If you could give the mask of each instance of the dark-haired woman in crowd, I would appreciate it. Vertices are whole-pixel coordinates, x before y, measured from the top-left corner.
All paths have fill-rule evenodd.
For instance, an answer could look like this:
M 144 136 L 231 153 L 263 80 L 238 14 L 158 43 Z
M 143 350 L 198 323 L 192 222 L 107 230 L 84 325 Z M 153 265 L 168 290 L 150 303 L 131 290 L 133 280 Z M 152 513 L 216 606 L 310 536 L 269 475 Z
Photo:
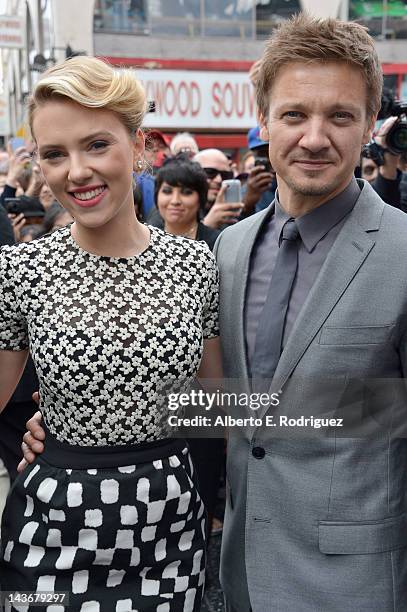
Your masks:
M 176 157 L 168 159 L 156 175 L 155 190 L 155 203 L 160 215 L 161 219 L 154 224 L 164 228 L 169 234 L 185 236 L 192 239 L 205 241 L 211 250 L 220 232 L 209 227 L 200 222 L 200 217 L 207 201 L 208 184 L 206 175 L 202 168 L 199 164 L 193 162 L 181 155 Z

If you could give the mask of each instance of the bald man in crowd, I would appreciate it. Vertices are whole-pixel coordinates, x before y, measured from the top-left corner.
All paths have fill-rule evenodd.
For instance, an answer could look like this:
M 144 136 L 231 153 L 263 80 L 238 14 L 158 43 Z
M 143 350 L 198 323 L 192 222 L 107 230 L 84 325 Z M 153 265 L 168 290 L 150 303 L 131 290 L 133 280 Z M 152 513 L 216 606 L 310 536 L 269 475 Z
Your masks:
M 217 149 L 205 149 L 196 154 L 193 160 L 201 165 L 207 175 L 208 185 L 207 207 L 208 213 L 203 220 L 204 225 L 217 229 L 221 229 L 238 221 L 243 208 L 242 202 L 225 202 L 225 193 L 226 189 L 222 187 L 222 181 L 233 179 L 234 175 L 231 169 L 229 160 L 221 150 Z

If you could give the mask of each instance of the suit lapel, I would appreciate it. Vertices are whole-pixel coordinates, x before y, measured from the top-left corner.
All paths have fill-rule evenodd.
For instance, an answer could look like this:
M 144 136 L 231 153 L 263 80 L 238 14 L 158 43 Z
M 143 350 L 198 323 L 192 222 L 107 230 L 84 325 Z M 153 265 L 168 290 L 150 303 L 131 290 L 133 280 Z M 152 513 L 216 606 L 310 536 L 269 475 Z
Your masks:
M 254 223 L 244 235 L 241 244 L 236 261 L 234 272 L 234 277 L 232 289 L 230 311 L 230 324 L 233 325 L 230 330 L 231 337 L 235 337 L 236 358 L 239 363 L 239 367 L 243 380 L 248 381 L 248 367 L 245 337 L 244 310 L 247 282 L 249 274 L 250 258 L 252 250 L 261 229 L 267 218 L 274 213 L 274 203 L 268 209 L 257 215 Z

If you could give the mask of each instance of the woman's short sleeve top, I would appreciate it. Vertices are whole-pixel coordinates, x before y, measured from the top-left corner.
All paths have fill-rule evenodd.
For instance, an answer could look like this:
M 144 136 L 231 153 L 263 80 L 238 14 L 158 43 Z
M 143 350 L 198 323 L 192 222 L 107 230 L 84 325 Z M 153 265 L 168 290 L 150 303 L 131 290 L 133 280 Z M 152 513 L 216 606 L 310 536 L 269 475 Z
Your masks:
M 0 253 L 0 350 L 21 350 L 30 348 L 40 381 L 41 408 L 48 428 L 59 440 L 78 445 L 104 445 L 129 444 L 160 439 L 169 435 L 166 401 L 169 391 L 176 392 L 186 387 L 195 375 L 202 355 L 203 339 L 218 336 L 218 275 L 214 257 L 204 243 L 170 235 L 150 226 L 150 244 L 141 254 L 127 258 L 114 258 L 95 255 L 82 250 L 71 235 L 69 226 L 30 243 L 1 248 Z

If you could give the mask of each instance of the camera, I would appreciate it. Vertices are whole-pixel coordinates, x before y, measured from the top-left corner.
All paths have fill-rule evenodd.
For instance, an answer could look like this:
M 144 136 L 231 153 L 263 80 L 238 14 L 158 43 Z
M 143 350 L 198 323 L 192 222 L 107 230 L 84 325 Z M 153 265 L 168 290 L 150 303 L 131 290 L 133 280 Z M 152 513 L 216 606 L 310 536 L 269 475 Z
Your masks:
M 395 99 L 389 91 L 385 91 L 382 96 L 382 103 L 380 111 L 378 115 L 378 119 L 386 119 L 392 116 L 399 117 L 386 136 L 386 145 L 393 153 L 400 154 L 407 152 L 407 102 L 403 102 Z
M 17 215 L 23 212 L 23 206 L 22 208 L 20 198 L 6 198 L 5 200 L 5 204 L 4 206 L 8 214 L 9 214 Z
M 5 198 L 4 207 L 8 214 L 15 215 L 23 214 L 24 216 L 30 224 L 41 224 L 45 213 L 44 209 L 39 201 L 35 198 L 28 197 L 24 195 L 18 198 Z
M 268 158 L 264 157 L 257 157 L 255 160 L 254 166 L 264 166 L 265 170 L 264 171 L 269 173 L 273 172 L 271 164 Z
M 399 155 L 406 155 L 407 151 L 407 103 L 396 100 L 390 91 L 383 92 L 382 99 L 381 108 L 378 114 L 378 119 L 386 119 L 395 115 L 398 118 L 386 136 L 385 141 L 386 147 L 393 153 Z M 386 149 L 381 146 L 373 139 L 362 148 L 362 157 L 371 159 L 379 166 L 384 165 L 385 161 L 384 154 Z

